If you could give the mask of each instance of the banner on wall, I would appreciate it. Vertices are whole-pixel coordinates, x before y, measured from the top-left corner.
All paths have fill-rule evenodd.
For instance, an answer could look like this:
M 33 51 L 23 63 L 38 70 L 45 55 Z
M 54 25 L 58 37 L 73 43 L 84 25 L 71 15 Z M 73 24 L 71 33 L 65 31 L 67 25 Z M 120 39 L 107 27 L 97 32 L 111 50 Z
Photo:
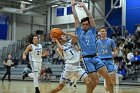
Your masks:
M 7 38 L 8 24 L 8 16 L 6 15 L 1 15 L 0 13 L 0 39 L 6 40 Z
M 56 12 L 56 16 L 64 16 L 64 8 L 57 8 Z
M 67 8 L 67 15 L 73 14 L 72 13 L 72 7 L 70 6 L 68 7 Z

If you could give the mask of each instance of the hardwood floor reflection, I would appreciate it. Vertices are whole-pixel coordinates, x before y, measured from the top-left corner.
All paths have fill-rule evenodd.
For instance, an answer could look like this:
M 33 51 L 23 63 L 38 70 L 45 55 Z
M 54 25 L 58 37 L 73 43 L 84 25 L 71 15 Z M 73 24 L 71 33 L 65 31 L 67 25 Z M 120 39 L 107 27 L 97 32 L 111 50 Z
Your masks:
M 30 81 L 11 81 L 13 82 L 4 81 L 2 85 L 2 82 L 0 82 L 0 93 L 35 93 L 34 91 L 34 87 L 32 82 Z M 140 93 L 140 86 L 116 86 L 115 89 L 115 93 Z M 76 89 L 72 87 L 68 86 L 70 85 L 68 83 L 65 88 L 60 92 L 58 93 L 85 93 L 85 86 L 82 84 L 78 84 Z M 58 85 L 58 83 L 40 83 L 40 87 L 41 93 L 48 93 Z M 103 85 L 98 85 L 95 90 L 94 93 L 104 93 L 104 89 Z

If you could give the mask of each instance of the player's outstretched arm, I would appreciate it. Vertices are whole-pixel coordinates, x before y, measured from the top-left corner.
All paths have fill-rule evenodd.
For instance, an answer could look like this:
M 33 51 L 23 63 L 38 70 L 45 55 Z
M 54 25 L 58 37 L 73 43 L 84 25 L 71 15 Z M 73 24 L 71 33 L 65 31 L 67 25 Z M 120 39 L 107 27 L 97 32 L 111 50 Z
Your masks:
M 75 21 L 75 28 L 78 28 L 80 25 L 80 21 L 79 21 L 77 13 L 75 7 L 76 3 L 75 0 L 71 0 L 72 10 Z
M 26 55 L 31 51 L 32 51 L 32 46 L 30 45 L 29 44 L 23 53 L 22 58 L 23 59 L 25 60 L 26 59 Z
M 89 18 L 90 25 L 91 27 L 95 27 L 96 25 L 92 15 L 88 9 L 83 2 L 79 2 L 79 7 L 83 7 L 83 9 L 84 9 L 86 13 Z

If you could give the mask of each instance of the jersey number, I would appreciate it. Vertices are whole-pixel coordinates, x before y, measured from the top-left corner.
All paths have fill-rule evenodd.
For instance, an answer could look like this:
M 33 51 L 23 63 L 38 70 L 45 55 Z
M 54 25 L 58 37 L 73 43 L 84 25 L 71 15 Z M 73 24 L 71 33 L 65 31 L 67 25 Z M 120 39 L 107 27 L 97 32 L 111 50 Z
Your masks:
M 40 51 L 37 51 L 37 55 L 40 55 Z
M 90 41 L 88 40 L 86 40 L 87 45 L 90 45 Z
M 73 56 L 73 53 L 70 49 L 70 51 Z
M 102 54 L 104 54 L 108 53 L 107 49 L 103 49 L 102 52 Z

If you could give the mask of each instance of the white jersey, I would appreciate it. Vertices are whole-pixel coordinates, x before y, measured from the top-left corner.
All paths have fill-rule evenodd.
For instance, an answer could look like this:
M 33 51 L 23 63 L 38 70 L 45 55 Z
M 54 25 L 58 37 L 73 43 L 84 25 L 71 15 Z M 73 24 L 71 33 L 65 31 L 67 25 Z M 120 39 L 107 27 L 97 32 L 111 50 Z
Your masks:
M 42 46 L 43 45 L 39 44 L 36 46 L 32 44 L 31 43 L 32 49 L 31 53 L 30 51 L 29 54 L 29 60 L 31 61 L 42 62 Z
M 63 45 L 63 50 L 64 48 L 63 54 L 65 61 L 65 63 L 75 63 L 80 62 L 80 51 L 77 51 L 73 46 L 71 43 L 71 39 L 70 41 Z

